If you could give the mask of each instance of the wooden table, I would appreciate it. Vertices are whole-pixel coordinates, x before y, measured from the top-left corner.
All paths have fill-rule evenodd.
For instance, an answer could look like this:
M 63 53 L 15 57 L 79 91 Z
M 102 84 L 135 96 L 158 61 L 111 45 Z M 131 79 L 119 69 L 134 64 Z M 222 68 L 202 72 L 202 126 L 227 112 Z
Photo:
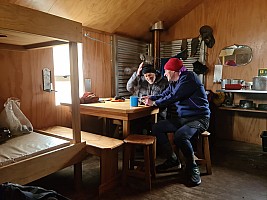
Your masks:
M 130 122 L 131 120 L 143 117 L 152 115 L 154 118 L 155 123 L 157 119 L 157 114 L 159 113 L 159 109 L 155 107 L 151 107 L 143 105 L 139 105 L 138 107 L 131 107 L 130 105 L 130 101 L 131 100 L 127 99 L 123 102 L 117 102 L 105 101 L 105 103 L 99 103 L 81 104 L 80 107 L 80 113 L 82 114 L 113 119 L 122 120 L 123 122 L 123 138 L 130 134 Z M 61 103 L 61 105 L 70 106 L 72 105 L 69 103 Z

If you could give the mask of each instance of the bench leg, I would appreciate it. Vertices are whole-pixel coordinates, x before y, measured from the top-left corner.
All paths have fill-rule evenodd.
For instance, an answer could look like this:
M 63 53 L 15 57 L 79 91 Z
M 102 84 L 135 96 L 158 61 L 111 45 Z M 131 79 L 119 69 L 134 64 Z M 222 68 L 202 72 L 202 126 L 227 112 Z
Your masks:
M 212 174 L 211 165 L 210 153 L 209 144 L 208 137 L 204 137 L 203 139 L 204 151 L 204 159 L 206 160 L 206 164 L 207 174 L 210 174 L 208 175 Z
M 151 173 L 150 168 L 151 170 L 150 159 L 149 150 L 149 146 L 145 146 L 144 149 L 144 160 L 145 164 L 144 162 L 145 166 L 145 181 L 147 186 L 150 191 L 151 189 Z M 153 158 L 153 155 L 152 156 Z
M 75 189 L 76 191 L 80 191 L 82 184 L 82 164 L 81 162 L 74 165 L 74 175 L 75 185 Z
M 118 182 L 119 182 L 118 165 L 118 148 L 111 150 L 103 150 L 101 151 L 100 162 L 100 179 L 99 194 L 100 194 L 117 186 Z
M 127 180 L 128 173 L 129 171 L 129 166 L 130 168 L 129 164 L 131 163 L 129 163 L 131 156 L 131 154 L 132 150 L 131 145 L 127 144 L 124 145 L 123 160 L 123 172 L 122 183 L 125 187 Z

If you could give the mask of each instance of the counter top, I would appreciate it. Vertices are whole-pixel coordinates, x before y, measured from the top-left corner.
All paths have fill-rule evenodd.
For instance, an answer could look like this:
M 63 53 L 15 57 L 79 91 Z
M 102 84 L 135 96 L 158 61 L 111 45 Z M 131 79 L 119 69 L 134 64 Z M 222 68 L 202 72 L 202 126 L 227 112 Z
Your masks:
M 246 109 L 237 107 L 231 108 L 233 107 L 224 107 L 222 106 L 218 108 L 221 110 L 225 110 L 234 111 L 247 112 L 262 113 L 266 113 L 267 115 L 267 110 L 250 109 Z
M 267 91 L 252 90 L 241 90 L 243 89 L 239 90 L 226 90 L 220 89 L 222 90 L 216 90 L 216 92 L 225 92 L 240 93 L 254 93 L 257 94 L 255 93 L 260 94 L 267 94 Z

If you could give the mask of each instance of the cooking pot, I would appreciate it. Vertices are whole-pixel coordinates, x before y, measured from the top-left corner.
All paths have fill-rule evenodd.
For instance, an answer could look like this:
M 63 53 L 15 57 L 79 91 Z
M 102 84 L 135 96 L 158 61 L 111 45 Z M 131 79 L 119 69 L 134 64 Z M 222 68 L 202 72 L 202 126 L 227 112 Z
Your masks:
M 231 84 L 240 84 L 244 86 L 245 85 L 245 81 L 240 79 L 231 79 Z
M 253 102 L 254 101 L 248 100 L 240 100 L 239 105 L 240 108 L 245 108 L 245 109 L 249 108 L 253 108 L 254 107 Z
M 258 77 L 254 77 L 253 80 L 253 90 L 255 90 L 266 91 L 267 89 L 267 76 L 256 76 Z
M 267 110 L 267 104 L 258 104 L 258 110 Z

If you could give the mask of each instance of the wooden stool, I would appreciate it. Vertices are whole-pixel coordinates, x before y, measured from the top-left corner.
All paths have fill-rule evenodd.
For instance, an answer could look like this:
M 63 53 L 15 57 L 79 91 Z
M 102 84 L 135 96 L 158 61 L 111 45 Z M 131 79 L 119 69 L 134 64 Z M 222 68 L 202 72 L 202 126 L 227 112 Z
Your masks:
M 197 140 L 197 144 L 196 148 L 195 157 L 196 163 L 199 165 L 205 165 L 207 174 L 209 175 L 212 174 L 211 165 L 210 153 L 208 136 L 211 134 L 207 131 L 204 131 L 204 132 L 200 134 L 200 136 Z M 174 150 L 177 154 L 178 155 L 180 155 L 179 157 L 181 157 L 181 156 L 180 152 L 177 151 L 176 146 L 174 143 L 174 133 L 168 133 L 168 138 Z
M 123 182 L 124 186 L 126 184 L 127 176 L 133 176 L 139 178 L 144 178 L 147 186 L 150 191 L 151 189 L 151 177 L 155 178 L 156 174 L 155 167 L 155 161 L 154 154 L 155 156 L 154 150 L 155 152 L 156 139 L 155 137 L 146 135 L 139 135 L 131 134 L 125 139 L 124 140 L 125 145 L 124 145 L 123 178 Z M 134 154 L 136 145 L 140 145 L 143 146 L 144 154 L 144 162 L 140 162 L 135 161 Z

